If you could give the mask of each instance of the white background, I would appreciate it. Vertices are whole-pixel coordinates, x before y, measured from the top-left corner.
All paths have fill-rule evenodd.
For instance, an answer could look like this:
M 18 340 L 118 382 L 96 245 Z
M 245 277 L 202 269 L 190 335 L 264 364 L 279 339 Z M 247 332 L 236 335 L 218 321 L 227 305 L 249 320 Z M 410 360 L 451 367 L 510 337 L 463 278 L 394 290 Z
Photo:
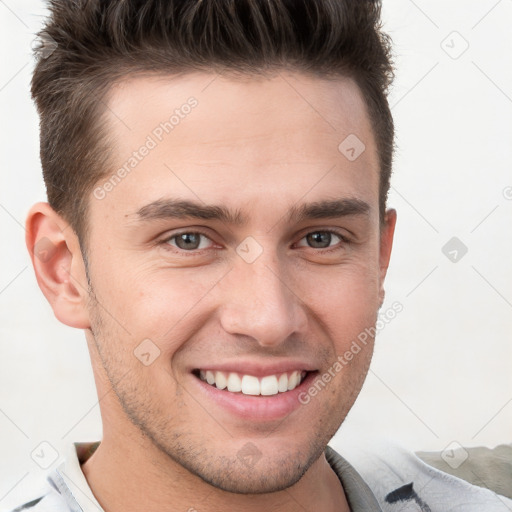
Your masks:
M 394 40 L 397 76 L 390 100 L 397 129 L 397 154 L 389 205 L 399 210 L 394 252 L 387 282 L 387 299 L 382 311 L 398 300 L 404 309 L 379 333 L 371 371 L 358 401 L 333 442 L 334 447 L 349 443 L 365 443 L 368 436 L 396 440 L 412 450 L 442 449 L 454 440 L 464 445 L 494 445 L 511 441 L 512 407 L 512 173 L 512 34 L 512 0 L 384 0 L 384 27 Z M 31 44 L 45 14 L 40 1 L 1 0 L 0 5 L 0 44 L 2 51 L 0 74 L 1 133 L 0 244 L 0 510 L 30 498 L 32 481 L 43 472 L 29 456 L 41 441 L 47 441 L 60 453 L 64 442 L 101 439 L 101 425 L 92 373 L 83 333 L 57 323 L 37 286 L 24 244 L 24 219 L 31 204 L 45 198 L 38 153 L 38 120 L 28 92 L 32 67 Z M 468 247 L 468 252 L 456 264 L 443 255 L 442 248 L 454 235 Z

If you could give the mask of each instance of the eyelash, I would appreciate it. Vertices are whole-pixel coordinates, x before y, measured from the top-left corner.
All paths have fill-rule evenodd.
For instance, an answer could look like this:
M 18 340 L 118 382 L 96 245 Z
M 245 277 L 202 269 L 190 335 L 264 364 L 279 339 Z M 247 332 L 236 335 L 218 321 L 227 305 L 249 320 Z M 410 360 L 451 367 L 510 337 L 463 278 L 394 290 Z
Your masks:
M 169 242 L 178 237 L 184 234 L 197 234 L 203 236 L 214 243 L 208 235 L 200 230 L 194 231 L 185 231 L 173 234 L 173 235 L 164 239 L 159 243 L 168 250 L 182 254 L 193 256 L 208 250 L 213 250 L 211 249 L 205 249 L 185 250 L 175 246 L 171 246 Z M 299 241 L 300 241 L 307 237 L 308 235 L 316 233 L 327 233 L 332 234 L 340 238 L 341 242 L 345 244 L 350 244 L 351 242 L 346 236 L 336 230 L 328 229 L 316 229 L 318 230 L 311 231 L 305 234 Z M 342 249 L 337 244 L 333 247 L 329 248 L 321 248 L 307 247 L 310 249 L 315 249 L 325 254 Z M 172 247 L 172 250 L 167 248 Z

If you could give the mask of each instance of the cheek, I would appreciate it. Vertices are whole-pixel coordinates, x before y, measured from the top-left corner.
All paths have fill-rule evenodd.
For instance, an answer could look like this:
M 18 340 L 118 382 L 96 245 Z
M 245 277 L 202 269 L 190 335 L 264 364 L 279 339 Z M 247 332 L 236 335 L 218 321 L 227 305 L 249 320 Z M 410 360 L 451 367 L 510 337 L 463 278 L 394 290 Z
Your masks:
M 183 269 L 148 267 L 144 266 L 123 269 L 113 266 L 113 270 L 106 279 L 93 283 L 98 299 L 103 307 L 115 321 L 123 338 L 131 338 L 135 345 L 148 338 L 155 342 L 163 351 L 174 351 L 173 340 L 179 338 L 178 333 L 184 334 L 183 329 L 191 329 L 199 325 L 197 316 L 205 312 L 208 294 L 212 292 L 224 273 L 222 269 L 200 267 Z
M 379 304 L 379 290 L 378 265 L 373 263 L 355 262 L 350 264 L 327 268 L 305 269 L 295 283 L 298 297 L 319 317 L 328 325 L 338 333 L 351 332 L 375 322 Z

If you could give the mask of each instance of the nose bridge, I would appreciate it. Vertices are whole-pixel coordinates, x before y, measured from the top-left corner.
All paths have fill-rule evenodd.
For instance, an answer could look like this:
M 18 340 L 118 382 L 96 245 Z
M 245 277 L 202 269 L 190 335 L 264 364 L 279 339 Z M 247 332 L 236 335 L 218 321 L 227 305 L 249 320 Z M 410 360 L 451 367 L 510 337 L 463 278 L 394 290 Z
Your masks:
M 232 334 L 237 334 L 249 336 L 254 339 L 261 345 L 276 345 L 286 340 L 292 333 L 301 331 L 304 324 L 304 313 L 301 308 L 300 301 L 290 288 L 283 264 L 271 249 L 265 249 L 254 261 L 248 262 L 242 257 L 236 258 L 235 267 L 230 274 L 230 281 L 223 310 L 222 321 L 224 329 Z

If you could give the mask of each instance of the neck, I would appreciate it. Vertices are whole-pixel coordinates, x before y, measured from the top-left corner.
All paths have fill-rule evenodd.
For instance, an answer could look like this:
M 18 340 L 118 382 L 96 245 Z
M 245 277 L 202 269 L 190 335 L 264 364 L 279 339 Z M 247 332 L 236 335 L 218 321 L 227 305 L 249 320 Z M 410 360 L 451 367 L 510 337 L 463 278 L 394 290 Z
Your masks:
M 227 512 L 243 510 L 247 512 L 271 511 L 290 512 L 298 509 L 313 510 L 321 510 L 327 512 L 348 512 L 349 509 L 343 489 L 338 478 L 323 455 L 313 464 L 299 481 L 287 489 L 269 494 L 248 495 L 231 493 L 214 487 L 189 472 L 155 447 L 149 439 L 140 440 L 128 439 L 126 435 L 105 436 L 95 453 L 82 465 L 82 470 L 95 496 L 105 512 L 126 512 L 142 510 L 146 512 L 178 511 L 201 512 Z

